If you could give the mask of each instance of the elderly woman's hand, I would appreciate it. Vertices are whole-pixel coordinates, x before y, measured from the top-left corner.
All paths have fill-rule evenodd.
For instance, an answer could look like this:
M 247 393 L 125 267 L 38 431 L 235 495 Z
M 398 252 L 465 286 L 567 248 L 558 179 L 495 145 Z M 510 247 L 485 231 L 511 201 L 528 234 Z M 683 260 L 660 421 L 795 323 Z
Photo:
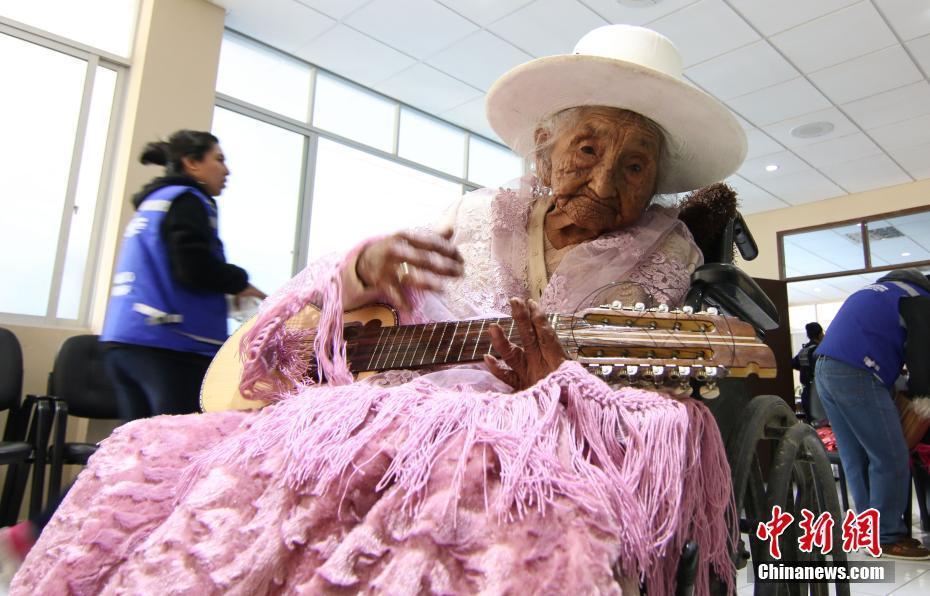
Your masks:
M 491 372 L 498 378 L 518 390 L 528 388 L 555 370 L 568 358 L 545 314 L 533 300 L 524 301 L 513 297 L 510 301 L 512 315 L 520 335 L 522 347 L 516 346 L 508 340 L 500 326 L 491 324 L 489 331 L 493 348 L 501 355 L 501 359 L 486 354 L 485 361 Z
M 404 288 L 442 291 L 443 277 L 459 277 L 464 271 L 462 256 L 449 240 L 452 235 L 452 229 L 439 233 L 401 232 L 373 243 L 362 252 L 356 263 L 356 273 L 365 286 L 379 290 L 398 308 L 406 310 L 410 307 Z

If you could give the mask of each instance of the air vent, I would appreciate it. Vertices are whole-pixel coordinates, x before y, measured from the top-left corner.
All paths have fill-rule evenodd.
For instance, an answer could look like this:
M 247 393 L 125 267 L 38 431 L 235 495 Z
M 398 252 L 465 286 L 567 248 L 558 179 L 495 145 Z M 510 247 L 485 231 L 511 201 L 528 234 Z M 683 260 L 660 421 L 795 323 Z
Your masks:
M 885 226 L 883 227 L 869 228 L 868 233 L 870 242 L 878 241 L 887 239 L 903 237 L 905 235 L 893 226 Z M 844 235 L 856 244 L 861 244 L 861 233 L 853 232 Z

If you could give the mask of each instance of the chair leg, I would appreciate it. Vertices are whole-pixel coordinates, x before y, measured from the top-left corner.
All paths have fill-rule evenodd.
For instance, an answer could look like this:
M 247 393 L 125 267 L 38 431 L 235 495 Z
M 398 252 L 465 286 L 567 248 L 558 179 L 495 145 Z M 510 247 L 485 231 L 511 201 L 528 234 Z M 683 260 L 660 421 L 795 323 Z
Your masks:
M 54 434 L 52 442 L 51 460 L 48 489 L 48 498 L 46 504 L 56 502 L 61 492 L 61 480 L 63 473 L 64 446 L 66 439 L 66 429 L 68 413 L 67 404 L 60 400 L 55 400 L 53 422 Z
M 47 446 L 51 428 L 52 414 L 49 400 L 43 399 L 36 404 L 36 431 L 35 454 L 33 468 L 33 478 L 30 498 L 29 517 L 36 517 L 42 511 L 44 500 L 45 478 L 45 467 L 47 463 Z

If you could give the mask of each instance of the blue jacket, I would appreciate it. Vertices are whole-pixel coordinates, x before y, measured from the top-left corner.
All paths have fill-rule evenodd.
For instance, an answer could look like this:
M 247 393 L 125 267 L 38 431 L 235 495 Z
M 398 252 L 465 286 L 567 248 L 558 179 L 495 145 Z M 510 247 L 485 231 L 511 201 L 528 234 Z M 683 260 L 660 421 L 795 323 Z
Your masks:
M 212 251 L 219 260 L 225 260 L 215 225 L 217 213 L 214 204 L 197 188 L 184 185 L 164 186 L 150 194 L 140 204 L 134 217 L 127 226 L 116 270 L 101 341 L 126 343 L 213 356 L 227 337 L 227 308 L 225 295 L 221 293 L 193 291 L 180 284 L 172 275 L 167 249 L 160 235 L 161 224 L 174 199 L 185 193 L 196 195 L 203 204 L 213 225 Z
M 925 280 L 912 281 L 907 277 L 893 273 L 851 295 L 841 307 L 815 353 L 833 358 L 860 369 L 873 372 L 888 389 L 892 388 L 906 361 L 911 372 L 927 368 L 926 359 L 930 354 L 926 350 L 926 340 L 917 331 L 913 316 L 905 306 L 917 306 L 922 313 L 919 318 L 926 318 L 926 305 L 930 293 Z M 909 382 L 909 389 L 914 393 L 915 389 Z M 923 388 L 916 390 L 925 393 Z M 914 380 L 923 375 L 918 374 Z

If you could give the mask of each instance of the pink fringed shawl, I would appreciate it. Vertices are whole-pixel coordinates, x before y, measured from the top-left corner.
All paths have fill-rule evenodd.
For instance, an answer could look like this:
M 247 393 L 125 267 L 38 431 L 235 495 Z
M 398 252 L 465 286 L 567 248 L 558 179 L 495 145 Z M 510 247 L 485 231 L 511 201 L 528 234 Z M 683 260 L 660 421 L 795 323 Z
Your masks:
M 105 442 L 40 540 L 14 584 L 14 592 L 70 589 L 80 594 L 171 585 L 198 593 L 351 590 L 394 592 L 617 592 L 614 573 L 641 578 L 655 594 L 672 593 L 678 554 L 686 539 L 697 539 L 702 550 L 697 593 L 706 594 L 710 570 L 728 582 L 732 579 L 732 500 L 728 467 L 717 427 L 702 404 L 630 388 L 612 389 L 571 361 L 526 391 L 513 393 L 481 367 L 460 367 L 426 374 L 388 373 L 370 382 L 350 383 L 342 338 L 342 305 L 359 297 L 343 282 L 358 250 L 344 258 L 321 261 L 300 275 L 264 307 L 259 321 L 242 345 L 247 364 L 242 387 L 276 404 L 256 413 L 157 418 L 124 426 Z M 506 311 L 507 295 L 525 296 L 526 222 L 533 180 L 524 180 L 519 189 L 475 193 L 455 208 L 456 242 L 466 259 L 466 275 L 443 296 L 414 296 L 416 307 L 402 322 L 473 317 Z M 573 308 L 604 279 L 662 280 L 649 291 L 660 300 L 678 300 L 687 286 L 687 266 L 661 253 L 668 234 L 688 235 L 672 214 L 654 208 L 635 231 L 619 232 L 575 248 L 553 275 L 543 305 L 550 309 Z M 330 385 L 294 384 L 309 355 L 299 347 L 307 332 L 287 329 L 283 323 L 310 302 L 321 306 L 322 316 L 313 346 Z M 183 474 L 173 473 L 162 452 L 192 460 Z M 284 372 L 286 383 L 262 383 L 270 369 Z M 129 507 L 146 513 L 141 522 L 121 522 Z M 116 496 L 109 487 L 128 483 L 134 488 Z M 140 446 L 133 465 L 120 464 Z

